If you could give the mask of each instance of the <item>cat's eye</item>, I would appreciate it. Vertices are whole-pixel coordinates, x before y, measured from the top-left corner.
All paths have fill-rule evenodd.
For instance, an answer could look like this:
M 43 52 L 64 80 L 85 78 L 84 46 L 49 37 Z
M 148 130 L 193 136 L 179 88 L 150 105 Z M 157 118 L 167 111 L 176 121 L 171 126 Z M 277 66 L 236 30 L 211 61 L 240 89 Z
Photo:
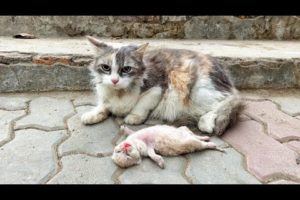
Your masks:
M 128 66 L 124 66 L 122 69 L 122 73 L 129 73 L 132 69 L 132 67 Z
M 101 64 L 100 66 L 103 71 L 105 72 L 109 72 L 111 70 L 110 66 L 109 66 L 105 64 Z

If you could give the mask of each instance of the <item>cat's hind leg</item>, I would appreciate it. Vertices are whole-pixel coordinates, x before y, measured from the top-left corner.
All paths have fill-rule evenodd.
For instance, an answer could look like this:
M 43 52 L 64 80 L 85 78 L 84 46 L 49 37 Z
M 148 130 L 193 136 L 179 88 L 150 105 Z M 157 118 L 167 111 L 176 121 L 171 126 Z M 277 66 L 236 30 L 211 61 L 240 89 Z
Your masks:
M 200 117 L 198 124 L 198 127 L 200 131 L 210 134 L 214 134 L 219 135 L 223 134 L 226 129 L 228 125 L 234 123 L 235 120 L 242 107 L 242 105 L 239 98 L 236 94 L 232 94 L 222 101 L 218 103 L 218 105 L 212 110 Z
M 206 115 L 201 116 L 199 121 L 198 123 L 198 127 L 201 132 L 206 132 L 204 133 L 212 134 L 215 127 L 215 120 L 217 116 L 215 112 L 213 111 L 211 111 L 205 114 Z
M 137 104 L 127 116 L 125 117 L 124 122 L 127 124 L 140 124 L 144 122 L 148 116 L 149 112 L 156 107 L 160 100 L 162 95 L 162 89 L 159 87 L 153 87 L 151 88 L 142 94 Z

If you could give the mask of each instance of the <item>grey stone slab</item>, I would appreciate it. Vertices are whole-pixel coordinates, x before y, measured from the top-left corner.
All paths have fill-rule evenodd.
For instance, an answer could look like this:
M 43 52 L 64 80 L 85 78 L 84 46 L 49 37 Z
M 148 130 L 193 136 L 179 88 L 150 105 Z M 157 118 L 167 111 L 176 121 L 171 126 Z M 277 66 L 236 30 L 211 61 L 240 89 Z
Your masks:
M 25 117 L 21 119 L 16 122 L 16 129 L 29 128 L 31 127 L 44 129 L 47 130 L 52 130 L 63 129 L 65 128 L 64 119 L 66 117 L 74 112 L 74 110 L 70 100 L 45 97 L 40 97 L 33 99 L 30 103 L 30 113 Z
M 295 181 L 283 180 L 278 180 L 276 181 L 271 182 L 268 184 L 276 184 L 280 185 L 293 184 L 300 184 L 300 183 L 294 182 Z
M 95 94 L 91 92 L 87 93 L 85 93 L 81 96 L 74 99 L 74 104 L 75 106 L 90 105 L 96 106 L 97 105 L 97 101 L 96 94 Z
M 61 159 L 62 165 L 62 171 L 58 173 L 55 177 L 48 182 L 50 184 L 113 184 L 112 175 L 117 168 L 112 161 L 110 157 L 98 158 L 85 155 L 72 155 L 66 156 Z
M 279 97 L 272 97 L 268 98 L 270 99 L 276 103 L 280 105 L 281 110 L 287 113 L 288 114 L 293 116 L 298 115 L 300 114 L 300 98 L 298 97 L 283 96 Z
M 188 155 L 189 160 L 189 164 L 186 171 L 186 175 L 191 178 L 192 182 L 196 184 L 257 184 L 261 183 L 257 180 L 245 170 L 242 156 L 232 148 L 226 148 L 226 153 L 215 151 L 207 150 L 200 152 L 195 153 Z
M 49 65 L 38 64 L 32 63 L 18 63 L 16 64 L 11 64 L 6 66 L 0 67 L 0 74 L 1 72 L 0 80 L 3 84 L 0 85 L 0 92 L 21 92 L 44 91 L 50 91 L 57 90 L 55 91 L 68 90 L 86 90 L 91 89 L 90 85 L 90 81 L 89 70 L 85 67 L 72 66 L 58 63 L 52 64 L 50 68 Z
M 26 102 L 30 100 L 28 98 L 20 97 L 0 97 L 0 109 L 11 110 L 17 110 L 26 109 Z
M 26 114 L 24 110 L 16 111 L 12 111 L 0 110 L 0 145 L 6 141 L 9 140 L 11 132 L 12 126 L 11 121 L 12 123 L 12 120 L 16 119 Z
M 183 173 L 185 165 L 185 159 L 182 157 L 164 157 L 165 163 L 165 169 L 161 169 L 158 165 L 148 158 L 143 159 L 141 164 L 126 169 L 119 177 L 120 182 L 123 184 L 188 184 L 188 181 L 183 177 Z
M 38 130 L 30 129 L 16 131 L 15 139 L 0 148 L 0 183 L 5 184 L 35 184 L 42 183 L 48 179 L 51 176 L 55 174 L 57 166 L 56 160 L 56 156 L 54 152 L 54 147 L 65 135 L 65 131 L 59 131 L 47 132 Z
M 113 151 L 113 147 L 112 140 L 118 135 L 119 129 L 111 118 L 109 118 L 102 122 L 94 125 L 86 125 L 82 124 L 80 118 L 83 113 L 89 111 L 94 107 L 90 106 L 81 106 L 77 108 L 78 113 L 72 117 L 67 121 L 71 136 L 59 147 L 60 154 L 63 154 L 73 152 L 79 152 L 91 154 L 95 155 L 100 154 L 105 154 L 109 153 Z

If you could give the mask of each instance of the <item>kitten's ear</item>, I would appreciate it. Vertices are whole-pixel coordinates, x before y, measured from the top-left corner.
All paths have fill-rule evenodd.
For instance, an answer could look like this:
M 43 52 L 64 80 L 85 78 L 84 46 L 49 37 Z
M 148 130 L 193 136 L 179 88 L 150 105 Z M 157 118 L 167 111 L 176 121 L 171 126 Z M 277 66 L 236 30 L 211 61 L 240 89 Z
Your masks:
M 106 44 L 91 36 L 86 36 L 86 37 L 88 40 L 95 48 L 96 53 L 100 54 L 104 52 L 105 51 L 112 49 L 112 47 L 107 45 L 108 44 Z
M 143 55 L 145 51 L 149 44 L 150 43 L 145 43 L 147 44 L 140 45 L 136 51 L 137 52 Z

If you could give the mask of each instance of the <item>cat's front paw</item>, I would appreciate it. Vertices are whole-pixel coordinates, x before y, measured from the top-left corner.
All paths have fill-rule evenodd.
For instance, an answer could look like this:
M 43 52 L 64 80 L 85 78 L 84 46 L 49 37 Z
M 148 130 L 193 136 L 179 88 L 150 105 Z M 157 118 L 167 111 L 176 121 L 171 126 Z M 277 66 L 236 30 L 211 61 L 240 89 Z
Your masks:
M 139 115 L 134 114 L 130 114 L 126 116 L 124 120 L 124 121 L 126 124 L 135 125 L 142 124 L 145 120 L 145 118 Z
M 106 119 L 108 115 L 106 112 L 102 112 L 98 113 L 92 111 L 90 112 L 84 113 L 81 117 L 81 119 L 82 123 L 86 125 L 93 124 L 100 122 Z

